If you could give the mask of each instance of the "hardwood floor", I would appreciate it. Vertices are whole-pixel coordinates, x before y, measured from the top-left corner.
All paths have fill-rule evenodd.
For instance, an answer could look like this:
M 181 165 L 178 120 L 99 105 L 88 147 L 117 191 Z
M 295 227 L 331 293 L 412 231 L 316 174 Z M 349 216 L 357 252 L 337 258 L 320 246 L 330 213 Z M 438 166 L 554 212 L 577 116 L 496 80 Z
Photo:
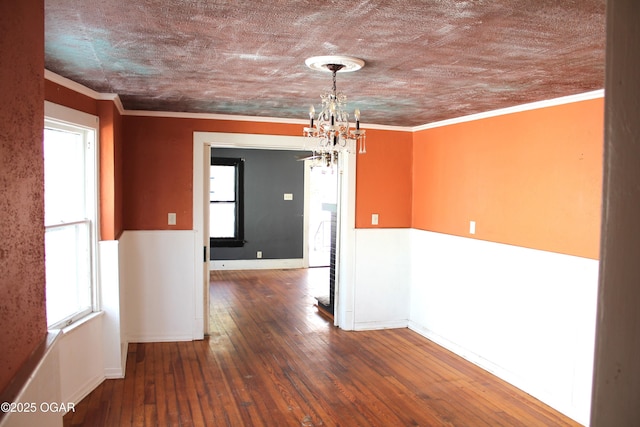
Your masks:
M 211 336 L 203 341 L 170 343 L 130 344 L 125 379 L 105 381 L 64 418 L 64 426 L 573 426 L 579 425 L 521 391 L 407 329 L 349 332 L 336 328 L 313 307 L 317 287 L 324 285 L 325 269 L 252 271 L 218 271 L 211 274 Z

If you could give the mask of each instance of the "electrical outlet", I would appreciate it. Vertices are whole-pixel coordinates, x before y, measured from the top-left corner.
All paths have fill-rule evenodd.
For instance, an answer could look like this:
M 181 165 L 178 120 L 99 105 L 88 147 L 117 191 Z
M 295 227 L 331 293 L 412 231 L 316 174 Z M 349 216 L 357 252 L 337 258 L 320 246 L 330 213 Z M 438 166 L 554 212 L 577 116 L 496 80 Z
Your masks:
M 284 193 L 284 200 L 289 201 L 293 200 L 293 194 L 291 193 Z
M 257 251 L 257 253 L 256 257 L 259 259 L 263 258 L 262 257 L 262 251 Z
M 176 213 L 168 213 L 168 225 L 176 225 Z
M 377 214 L 372 214 L 371 220 L 371 224 L 374 225 L 378 225 L 379 219 L 379 215 Z
M 474 221 L 470 221 L 469 228 L 469 233 L 471 234 L 475 234 L 476 232 L 476 222 Z

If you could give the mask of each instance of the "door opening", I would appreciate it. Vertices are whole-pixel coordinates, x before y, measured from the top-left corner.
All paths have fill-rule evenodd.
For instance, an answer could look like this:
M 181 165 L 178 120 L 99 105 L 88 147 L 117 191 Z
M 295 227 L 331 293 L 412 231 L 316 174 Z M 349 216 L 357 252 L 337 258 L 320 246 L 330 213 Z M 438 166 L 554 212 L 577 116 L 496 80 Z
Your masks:
M 316 306 L 321 314 L 333 319 L 335 310 L 336 282 L 336 256 L 338 252 L 337 238 L 338 218 L 338 188 L 339 176 L 338 167 L 330 168 L 315 166 L 313 160 L 309 160 L 305 163 L 309 171 L 306 175 L 309 180 L 307 188 L 309 195 L 307 242 L 308 266 L 319 270 L 314 275 L 313 297 L 317 300 Z
M 335 211 L 335 207 L 337 202 L 337 172 L 326 168 L 314 167 L 309 166 L 310 168 L 309 176 L 310 180 L 309 189 L 310 194 L 309 199 L 309 222 L 307 243 L 308 241 L 309 267 L 329 267 L 332 244 L 332 240 L 335 245 L 335 228 L 332 236 L 332 217 L 331 212 Z
M 337 220 L 335 265 L 334 325 L 346 330 L 354 330 L 354 286 L 355 272 L 354 268 L 355 248 L 355 154 L 348 153 L 340 157 L 334 175 L 336 183 L 336 216 Z M 194 261 L 197 269 L 201 268 L 203 261 L 212 269 L 213 265 L 208 262 L 209 256 L 206 245 L 204 251 L 204 259 L 198 257 L 203 255 L 203 244 L 208 238 L 208 210 L 205 201 L 209 201 L 209 175 L 208 170 L 210 162 L 209 147 L 224 147 L 304 151 L 307 138 L 290 136 L 202 132 L 194 132 L 193 201 Z M 196 326 L 200 328 L 203 322 L 207 333 L 210 326 L 205 319 L 209 313 L 208 295 L 209 283 L 206 267 L 202 280 L 197 280 L 196 287 Z M 302 246 L 306 252 L 308 243 Z M 305 240 L 309 234 L 304 232 Z

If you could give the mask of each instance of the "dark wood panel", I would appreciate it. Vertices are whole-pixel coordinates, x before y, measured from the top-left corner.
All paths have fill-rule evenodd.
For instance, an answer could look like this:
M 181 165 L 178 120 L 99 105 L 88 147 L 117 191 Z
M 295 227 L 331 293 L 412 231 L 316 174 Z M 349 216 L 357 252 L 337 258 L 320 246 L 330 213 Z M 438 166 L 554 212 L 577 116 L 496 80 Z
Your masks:
M 313 307 L 315 290 L 328 281 L 326 269 L 298 270 L 211 272 L 211 334 L 206 340 L 193 342 L 130 344 L 125 380 L 107 380 L 78 405 L 76 412 L 65 416 L 64 426 L 416 426 L 574 426 L 578 424 L 494 376 L 407 329 L 350 332 L 337 329 Z

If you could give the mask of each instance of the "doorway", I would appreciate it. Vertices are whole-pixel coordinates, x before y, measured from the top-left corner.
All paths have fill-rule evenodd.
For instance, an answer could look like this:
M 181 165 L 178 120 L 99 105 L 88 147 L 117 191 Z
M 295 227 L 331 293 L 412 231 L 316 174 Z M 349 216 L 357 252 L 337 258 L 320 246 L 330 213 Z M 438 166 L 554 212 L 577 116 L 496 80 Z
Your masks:
M 196 317 L 195 321 L 198 326 L 204 324 L 206 334 L 209 329 L 209 294 L 208 290 L 209 276 L 208 225 L 208 205 L 203 201 L 208 200 L 210 153 L 210 147 L 269 149 L 304 151 L 307 138 L 302 137 L 274 135 L 206 132 L 195 131 L 193 142 L 193 215 L 194 247 L 194 265 L 197 271 L 203 269 L 202 280 L 197 280 L 195 297 Z M 346 330 L 353 330 L 355 326 L 354 319 L 355 291 L 355 258 L 355 189 L 356 169 L 355 154 L 347 153 L 344 157 L 340 156 L 335 175 L 337 190 L 338 208 L 336 214 L 338 224 L 336 240 L 335 295 L 335 314 L 334 325 Z M 309 245 L 304 245 L 305 250 Z
M 306 165 L 309 169 L 309 223 L 307 240 L 308 244 L 309 268 L 330 267 L 330 261 L 332 241 L 335 243 L 335 228 L 332 234 L 332 217 L 331 212 L 334 211 L 337 203 L 337 172 L 333 169 L 314 167 L 309 160 Z
M 319 312 L 331 319 L 334 319 L 335 305 L 336 263 L 337 243 L 338 181 L 338 167 L 321 167 L 313 160 L 306 160 L 305 165 L 307 170 L 305 174 L 308 180 L 306 187 L 309 203 L 308 210 L 307 244 L 308 264 L 309 268 L 316 270 L 313 274 L 316 278 L 312 296 L 316 299 Z

